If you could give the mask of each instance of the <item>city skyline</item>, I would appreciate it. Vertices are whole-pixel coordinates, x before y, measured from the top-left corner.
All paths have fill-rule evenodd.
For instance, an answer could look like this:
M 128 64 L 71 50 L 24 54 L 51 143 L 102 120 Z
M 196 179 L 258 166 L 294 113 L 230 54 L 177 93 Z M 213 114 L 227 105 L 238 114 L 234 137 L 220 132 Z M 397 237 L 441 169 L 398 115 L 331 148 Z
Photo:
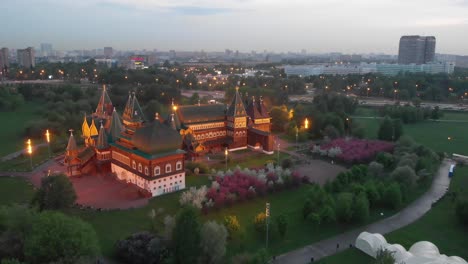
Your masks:
M 335 0 L 317 3 L 303 0 L 284 1 L 244 0 L 230 0 L 219 2 L 211 0 L 193 1 L 186 0 L 168 1 L 141 1 L 137 3 L 127 0 L 85 0 L 78 3 L 69 1 L 47 0 L 41 2 L 33 0 L 7 0 L 2 4 L 9 10 L 5 14 L 5 18 L 9 23 L 9 27 L 2 27 L 2 41 L 0 45 L 11 48 L 24 48 L 30 46 L 37 46 L 41 43 L 52 43 L 56 50 L 92 49 L 110 46 L 117 50 L 157 49 L 162 50 L 188 50 L 223 51 L 227 48 L 244 52 L 268 50 L 274 52 L 298 51 L 305 49 L 311 53 L 341 52 L 346 53 L 375 53 L 398 54 L 398 39 L 404 35 L 433 35 L 438 39 L 436 53 L 468 55 L 468 38 L 461 37 L 468 31 L 468 20 L 465 15 L 468 11 L 468 0 L 430 1 L 415 0 L 410 2 L 383 0 L 378 1 L 360 0 L 351 2 Z

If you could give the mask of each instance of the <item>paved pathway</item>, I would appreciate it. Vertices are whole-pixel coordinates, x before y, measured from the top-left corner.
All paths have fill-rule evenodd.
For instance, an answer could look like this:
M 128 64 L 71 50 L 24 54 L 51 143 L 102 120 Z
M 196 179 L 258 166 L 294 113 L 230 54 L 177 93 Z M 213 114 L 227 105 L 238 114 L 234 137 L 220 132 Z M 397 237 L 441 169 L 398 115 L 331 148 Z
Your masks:
M 448 177 L 449 166 L 455 162 L 448 160 L 444 160 L 439 169 L 439 171 L 435 176 L 431 188 L 422 196 L 398 213 L 392 216 L 371 224 L 310 245 L 284 254 L 278 257 L 271 263 L 280 264 L 304 264 L 309 263 L 312 257 L 316 260 L 331 255 L 348 248 L 350 244 L 354 244 L 357 237 L 362 231 L 385 234 L 403 227 L 417 220 L 430 210 L 433 203 L 442 197 L 449 187 L 450 181 Z M 337 250 L 337 244 L 339 244 L 339 248 Z
M 11 153 L 1 158 L 0 161 L 7 161 L 15 158 L 19 156 L 23 153 L 26 153 L 26 149 L 22 149 L 22 150 L 17 151 L 13 153 Z M 42 143 L 40 144 L 39 144 L 32 146 L 33 151 L 37 150 L 40 147 L 48 145 L 46 143 Z

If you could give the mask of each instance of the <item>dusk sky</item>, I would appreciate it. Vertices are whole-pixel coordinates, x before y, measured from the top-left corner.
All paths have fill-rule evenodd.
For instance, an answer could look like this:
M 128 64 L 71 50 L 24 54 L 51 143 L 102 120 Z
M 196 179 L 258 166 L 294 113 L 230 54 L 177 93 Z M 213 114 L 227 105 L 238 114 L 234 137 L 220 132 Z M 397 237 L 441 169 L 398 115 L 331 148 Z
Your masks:
M 364 53 L 379 52 L 397 55 L 400 36 L 410 34 L 433 35 L 437 38 L 436 53 L 468 55 L 468 0 L 281 0 L 73 0 L 1 0 L 2 25 L 0 29 L 0 45 L 11 48 L 38 47 L 40 43 L 52 43 L 55 49 L 62 50 L 101 48 L 108 45 L 118 50 L 130 49 L 187 50 L 223 51 L 227 48 L 246 52 L 267 50 L 280 52 L 306 50 L 311 53 L 320 53 L 325 52 Z

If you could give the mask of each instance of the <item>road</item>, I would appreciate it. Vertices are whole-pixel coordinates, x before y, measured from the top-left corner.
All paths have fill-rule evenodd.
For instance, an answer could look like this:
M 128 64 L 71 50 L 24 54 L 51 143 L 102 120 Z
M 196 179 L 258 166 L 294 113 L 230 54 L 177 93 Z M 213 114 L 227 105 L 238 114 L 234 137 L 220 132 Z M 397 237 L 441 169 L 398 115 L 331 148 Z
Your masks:
M 398 213 L 392 216 L 368 225 L 310 245 L 284 254 L 276 258 L 272 263 L 279 264 L 305 264 L 309 263 L 312 257 L 316 260 L 328 256 L 335 254 L 348 248 L 350 244 L 354 245 L 356 239 L 361 232 L 366 231 L 372 233 L 378 233 L 385 234 L 401 228 L 412 223 L 420 218 L 431 209 L 432 204 L 443 196 L 446 192 L 450 184 L 450 180 L 448 177 L 449 166 L 455 162 L 448 160 L 444 160 L 441 165 L 438 172 L 435 176 L 430 189 L 423 195 Z

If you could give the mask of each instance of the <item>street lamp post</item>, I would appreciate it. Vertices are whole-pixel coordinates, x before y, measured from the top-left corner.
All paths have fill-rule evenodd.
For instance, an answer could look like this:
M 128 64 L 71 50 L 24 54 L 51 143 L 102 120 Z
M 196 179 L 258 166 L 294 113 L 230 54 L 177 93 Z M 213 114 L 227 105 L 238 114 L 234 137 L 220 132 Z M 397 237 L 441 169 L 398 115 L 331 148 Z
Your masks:
M 227 165 L 228 153 L 228 149 L 226 146 L 225 150 L 225 154 L 224 152 L 225 156 L 225 171 L 227 171 Z
M 29 154 L 30 158 L 30 164 L 31 170 L 33 170 L 32 155 L 32 144 L 31 139 L 28 139 L 27 143 L 26 141 L 27 145 L 27 153 Z
M 296 135 L 295 133 L 296 139 L 296 151 L 298 148 L 298 128 L 296 125 Z
M 279 167 L 279 161 L 280 147 L 280 143 L 278 143 L 277 146 L 277 164 Z
M 45 134 L 48 147 L 48 149 L 49 159 L 51 156 L 50 141 L 50 134 L 48 128 L 46 131 L 46 134 Z
M 265 220 L 266 224 L 266 249 L 268 249 L 268 241 L 269 225 L 270 209 L 270 203 L 267 202 L 266 205 L 266 210 L 265 214 L 266 216 Z

